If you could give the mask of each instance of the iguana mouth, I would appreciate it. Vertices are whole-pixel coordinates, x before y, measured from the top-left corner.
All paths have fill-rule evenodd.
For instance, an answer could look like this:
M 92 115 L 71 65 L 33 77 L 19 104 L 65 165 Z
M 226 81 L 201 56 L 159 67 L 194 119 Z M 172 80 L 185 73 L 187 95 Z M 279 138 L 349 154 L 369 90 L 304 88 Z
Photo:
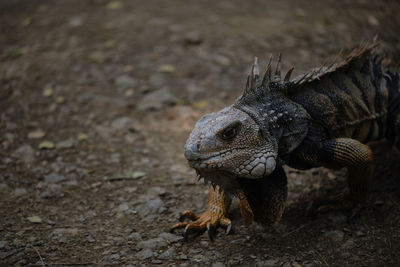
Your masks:
M 241 152 L 236 149 L 234 150 L 226 151 L 222 153 L 215 154 L 204 159 L 192 160 L 193 159 L 188 160 L 189 166 L 199 171 L 201 170 L 209 172 L 222 171 L 229 172 L 231 176 L 242 176 L 246 178 L 259 179 L 270 174 L 275 169 L 276 165 L 276 160 L 273 153 L 258 153 L 245 160 L 240 163 L 236 164 L 232 169 L 231 162 L 236 162 L 235 157 Z
M 225 159 L 232 155 L 236 154 L 238 150 L 246 149 L 244 148 L 241 148 L 237 149 L 232 149 L 213 153 L 209 155 L 197 158 L 198 159 L 188 159 L 189 166 L 196 169 L 211 169 L 220 168 L 224 165 L 223 164 L 220 159 Z
M 187 160 L 190 162 L 201 162 L 205 161 L 210 160 L 213 158 L 220 157 L 222 158 L 227 157 L 241 150 L 246 150 L 250 148 L 246 147 L 240 147 L 238 148 L 228 149 L 226 150 L 214 152 L 212 154 L 212 152 L 206 155 L 198 155 L 197 157 L 191 156 L 189 159 L 187 156 Z

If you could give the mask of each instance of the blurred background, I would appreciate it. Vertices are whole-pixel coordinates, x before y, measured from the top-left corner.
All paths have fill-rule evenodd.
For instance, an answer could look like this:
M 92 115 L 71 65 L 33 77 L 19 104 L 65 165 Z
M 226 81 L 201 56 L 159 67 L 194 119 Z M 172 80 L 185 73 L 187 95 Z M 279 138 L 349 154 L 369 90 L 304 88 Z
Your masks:
M 206 235 L 184 244 L 179 235 L 168 234 L 169 227 L 176 222 L 179 211 L 191 209 L 199 213 L 205 209 L 208 187 L 197 182 L 193 171 L 188 168 L 183 155 L 183 146 L 194 124 L 201 115 L 230 105 L 241 93 L 254 56 L 258 56 L 263 67 L 271 54 L 283 53 L 283 70 L 295 66 L 295 76 L 359 45 L 378 35 L 380 42 L 379 50 L 395 68 L 399 66 L 400 52 L 400 5 L 398 1 L 335 0 L 315 1 L 223 1 L 45 0 L 2 0 L 0 7 L 0 266 L 87 265 L 99 266 L 104 265 L 221 266 L 398 266 L 400 211 L 399 154 L 386 143 L 375 145 L 376 183 L 367 206 L 356 222 L 347 220 L 347 213 L 330 213 L 311 219 L 304 213 L 310 202 L 318 196 L 339 192 L 346 184 L 344 170 L 334 172 L 324 169 L 300 171 L 287 168 L 289 180 L 289 198 L 286 212 L 280 224 L 275 229 L 262 229 L 256 226 L 244 227 L 237 210 L 228 215 L 234 220 L 235 235 L 225 236 L 221 230 L 215 243 L 210 243 Z

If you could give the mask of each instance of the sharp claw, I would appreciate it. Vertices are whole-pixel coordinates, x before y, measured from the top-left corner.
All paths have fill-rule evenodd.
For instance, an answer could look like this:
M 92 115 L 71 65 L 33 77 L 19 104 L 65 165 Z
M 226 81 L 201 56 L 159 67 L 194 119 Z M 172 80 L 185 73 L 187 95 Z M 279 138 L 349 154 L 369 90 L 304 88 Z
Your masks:
M 184 241 L 187 242 L 188 242 L 188 230 L 190 225 L 188 224 L 185 228 L 183 233 Z
M 230 224 L 232 223 L 228 224 L 226 231 L 226 235 L 227 235 L 231 232 L 232 228 L 232 224 Z
M 206 230 L 210 241 L 214 242 L 216 234 L 216 229 L 220 226 L 226 228 L 226 234 L 230 234 L 232 231 L 232 224 L 230 220 L 223 216 L 218 215 L 218 217 L 214 218 L 212 213 L 209 211 L 204 212 L 200 217 L 190 210 L 186 210 L 186 211 L 179 213 L 179 219 L 180 223 L 177 223 L 171 227 L 169 231 L 172 233 L 174 233 L 176 229 L 183 229 L 183 233 L 182 233 L 184 241 L 188 243 L 189 238 L 196 237 L 203 234 Z M 186 219 L 189 219 L 193 222 L 187 222 Z
M 208 222 L 207 225 L 207 233 L 211 242 L 214 242 L 214 237 L 211 229 L 210 222 Z

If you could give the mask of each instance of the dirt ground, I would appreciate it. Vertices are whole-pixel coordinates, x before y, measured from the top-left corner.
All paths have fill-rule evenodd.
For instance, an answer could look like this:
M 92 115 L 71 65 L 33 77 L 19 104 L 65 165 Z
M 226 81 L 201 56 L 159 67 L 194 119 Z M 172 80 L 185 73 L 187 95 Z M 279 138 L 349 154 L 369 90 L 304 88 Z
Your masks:
M 349 221 L 347 212 L 334 212 L 310 217 L 306 210 L 316 197 L 340 192 L 345 186 L 345 170 L 331 172 L 325 168 L 302 171 L 287 168 L 289 183 L 289 197 L 283 218 L 277 227 L 264 229 L 256 225 L 244 226 L 235 204 L 228 217 L 233 220 L 234 234 L 226 235 L 220 229 L 214 243 L 206 235 L 184 242 L 179 231 L 174 236 L 168 229 L 176 222 L 180 211 L 191 209 L 199 213 L 205 209 L 208 187 L 198 182 L 183 155 L 183 146 L 194 124 L 202 114 L 230 105 L 241 93 L 254 56 L 264 65 L 270 54 L 283 53 L 284 69 L 296 65 L 295 75 L 320 64 L 327 58 L 349 50 L 378 33 L 381 40 L 381 49 L 398 65 L 400 57 L 400 20 L 398 16 L 400 5 L 393 1 L 298 1 L 206 1 L 50 0 L 6 0 L 0 3 L 0 265 L 5 266 L 279 266 L 400 266 L 400 153 L 385 142 L 372 144 L 375 155 L 375 182 L 367 205 L 356 219 Z

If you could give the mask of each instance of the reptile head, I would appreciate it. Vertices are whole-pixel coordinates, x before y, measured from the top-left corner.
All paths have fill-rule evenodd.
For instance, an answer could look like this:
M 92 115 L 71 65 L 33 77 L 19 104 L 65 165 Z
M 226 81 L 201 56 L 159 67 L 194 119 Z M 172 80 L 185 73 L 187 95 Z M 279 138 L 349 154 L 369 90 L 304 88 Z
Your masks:
M 185 145 L 185 154 L 190 166 L 196 169 L 199 176 L 216 184 L 228 191 L 234 191 L 240 187 L 236 178 L 259 179 L 266 177 L 273 172 L 280 161 L 278 156 L 292 151 L 303 139 L 307 132 L 306 118 L 307 114 L 303 108 L 285 96 L 285 91 L 290 84 L 289 79 L 291 70 L 286 74 L 284 82 L 280 81 L 280 57 L 275 74 L 271 78 L 271 60 L 268 66 L 266 73 L 262 81 L 260 80 L 258 66 L 256 59 L 252 69 L 252 74 L 248 76 L 246 88 L 242 96 L 238 98 L 234 104 L 218 112 L 205 115 L 197 122 Z
M 185 155 L 189 162 L 190 166 L 194 168 L 201 174 L 211 173 L 220 172 L 226 172 L 233 176 L 258 179 L 268 175 L 276 168 L 277 146 L 275 140 L 269 136 L 263 136 L 257 123 L 246 113 L 234 107 L 228 107 L 218 112 L 205 115 L 199 120 L 186 143 L 185 148 Z

